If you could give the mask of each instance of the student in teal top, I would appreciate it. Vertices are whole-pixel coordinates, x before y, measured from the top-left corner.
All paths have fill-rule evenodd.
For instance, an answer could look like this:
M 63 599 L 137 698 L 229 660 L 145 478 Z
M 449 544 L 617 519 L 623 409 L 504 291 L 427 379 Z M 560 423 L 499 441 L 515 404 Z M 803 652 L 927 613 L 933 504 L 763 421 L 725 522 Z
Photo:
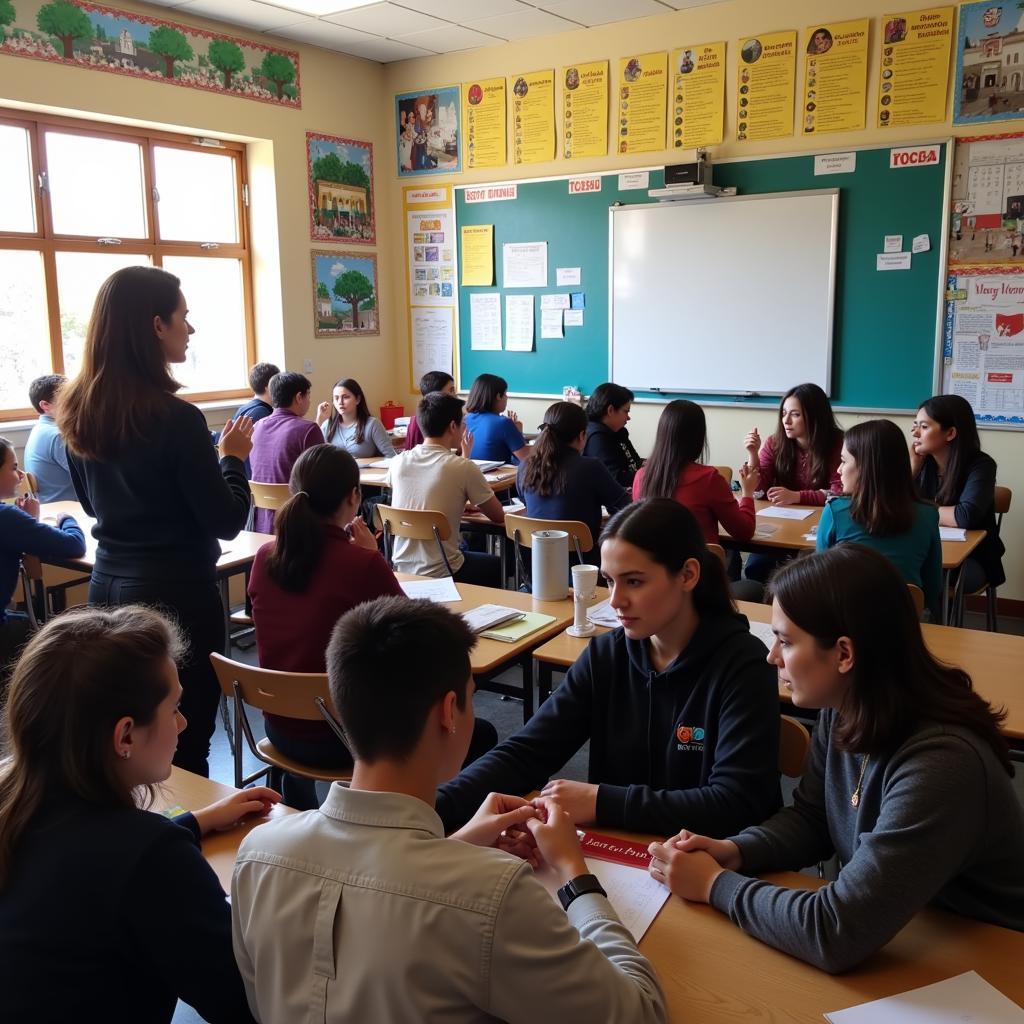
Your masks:
M 843 542 L 856 542 L 884 554 L 897 568 L 906 582 L 921 587 L 933 621 L 940 621 L 942 574 L 942 560 L 937 507 L 918 496 L 906 457 L 904 440 L 900 430 L 892 421 L 878 419 L 864 422 L 851 427 L 845 435 L 839 470 L 844 494 L 830 498 L 823 510 L 817 532 L 817 549 L 821 551 Z

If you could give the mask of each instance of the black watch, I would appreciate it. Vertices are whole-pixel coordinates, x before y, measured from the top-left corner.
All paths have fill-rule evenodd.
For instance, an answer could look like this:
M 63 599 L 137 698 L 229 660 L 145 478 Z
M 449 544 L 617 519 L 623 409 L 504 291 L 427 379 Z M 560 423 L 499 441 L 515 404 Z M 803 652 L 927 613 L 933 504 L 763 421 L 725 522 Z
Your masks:
M 557 891 L 557 895 L 563 909 L 567 910 L 571 903 L 580 896 L 591 893 L 599 893 L 607 898 L 607 894 L 596 876 L 592 874 L 582 874 L 572 879 Z

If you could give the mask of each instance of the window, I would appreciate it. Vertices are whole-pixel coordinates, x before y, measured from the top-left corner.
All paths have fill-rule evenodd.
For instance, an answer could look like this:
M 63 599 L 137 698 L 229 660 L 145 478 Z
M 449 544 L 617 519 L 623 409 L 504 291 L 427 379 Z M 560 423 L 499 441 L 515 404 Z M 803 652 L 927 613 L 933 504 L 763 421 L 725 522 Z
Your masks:
M 19 112 L 0 110 L 0 353 L 0 419 L 28 416 L 27 388 L 33 378 L 53 371 L 73 376 L 79 368 L 92 305 L 102 280 L 121 267 L 140 264 L 161 266 L 180 278 L 196 334 L 185 363 L 172 368 L 186 395 L 194 400 L 245 395 L 247 367 L 255 360 L 252 314 L 251 264 L 245 208 L 245 153 L 242 144 L 216 143 L 159 132 L 59 118 L 25 117 Z

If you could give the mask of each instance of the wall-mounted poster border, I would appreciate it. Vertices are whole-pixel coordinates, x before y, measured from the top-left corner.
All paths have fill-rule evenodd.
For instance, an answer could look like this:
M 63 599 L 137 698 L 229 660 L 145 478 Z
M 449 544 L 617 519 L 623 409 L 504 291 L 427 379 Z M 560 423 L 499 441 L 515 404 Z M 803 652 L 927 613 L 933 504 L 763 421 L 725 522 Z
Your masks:
M 298 53 L 149 16 L 76 0 L 48 0 L 6 0 L 0 8 L 15 11 L 6 31 L 0 23 L 0 54 L 31 58 L 74 67 L 112 73 L 291 107 L 301 108 L 300 63 Z
M 398 94 L 395 99 L 397 165 L 399 177 L 429 174 L 453 173 L 461 171 L 460 86 L 451 86 Z
M 337 241 L 367 244 L 375 244 L 375 206 L 373 182 L 373 148 L 371 143 L 309 131 L 306 135 L 306 146 L 311 239 L 316 242 Z
M 314 336 L 320 338 L 330 338 L 380 335 L 378 279 L 376 255 L 363 252 L 312 250 L 311 254 Z
M 1024 118 L 1024 64 L 1020 61 L 1024 52 L 1024 35 L 1020 30 L 1021 13 L 1016 2 L 996 3 L 986 1 L 961 4 L 957 48 L 957 60 L 954 94 L 953 124 L 975 124 Z

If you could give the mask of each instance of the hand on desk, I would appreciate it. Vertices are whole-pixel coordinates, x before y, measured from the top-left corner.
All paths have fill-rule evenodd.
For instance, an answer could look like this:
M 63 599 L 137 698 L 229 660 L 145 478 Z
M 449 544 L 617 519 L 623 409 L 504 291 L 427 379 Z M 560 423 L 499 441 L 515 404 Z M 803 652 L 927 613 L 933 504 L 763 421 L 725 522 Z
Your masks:
M 202 835 L 206 835 L 211 831 L 223 831 L 238 825 L 245 816 L 252 814 L 266 815 L 272 806 L 281 800 L 280 794 L 267 787 L 253 787 L 235 793 L 211 805 L 193 812 Z
M 539 866 L 540 860 L 537 845 L 529 831 L 522 826 L 530 819 L 536 819 L 539 813 L 533 804 L 523 798 L 491 792 L 470 820 L 462 828 L 451 834 L 450 838 L 484 847 L 496 847 L 530 862 L 534 868 Z
M 650 875 L 665 885 L 676 895 L 689 901 L 708 903 L 713 882 L 723 870 L 740 870 L 742 859 L 736 844 L 727 840 L 717 840 L 683 830 L 677 835 L 669 838 L 663 843 L 651 843 L 648 849 L 652 857 L 649 867 Z
M 768 489 L 766 497 L 772 505 L 791 505 L 800 503 L 800 492 L 782 487 L 775 486 Z
M 596 809 L 598 786 L 590 784 L 561 779 L 554 779 L 547 782 L 541 792 L 541 796 L 555 800 L 576 824 L 591 823 L 596 820 Z

